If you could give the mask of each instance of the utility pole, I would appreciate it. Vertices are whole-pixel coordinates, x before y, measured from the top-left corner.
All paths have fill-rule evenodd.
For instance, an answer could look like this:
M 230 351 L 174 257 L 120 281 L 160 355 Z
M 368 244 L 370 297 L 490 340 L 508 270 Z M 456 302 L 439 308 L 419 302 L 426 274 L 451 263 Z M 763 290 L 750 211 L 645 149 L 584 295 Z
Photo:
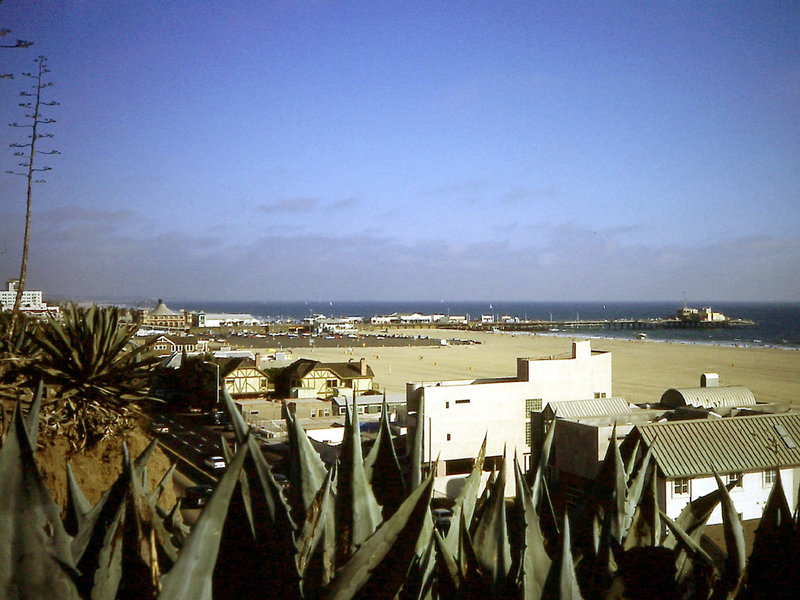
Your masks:
M 14 143 L 10 146 L 16 149 L 14 156 L 22 158 L 23 162 L 18 164 L 25 171 L 7 171 L 7 173 L 27 177 L 27 192 L 26 215 L 22 258 L 20 272 L 9 335 L 13 332 L 19 316 L 20 306 L 26 278 L 30 235 L 31 209 L 32 201 L 32 188 L 34 183 L 45 183 L 44 179 L 34 179 L 36 173 L 52 170 L 50 166 L 35 167 L 35 159 L 37 154 L 60 154 L 57 150 L 43 151 L 36 149 L 37 141 L 42 138 L 53 138 L 53 133 L 40 133 L 39 126 L 55 123 L 54 119 L 42 116 L 41 111 L 42 106 L 56 106 L 60 103 L 53 101 L 45 102 L 42 98 L 42 90 L 54 84 L 43 81 L 44 76 L 51 71 L 47 67 L 47 58 L 40 55 L 35 61 L 37 68 L 37 73 L 23 73 L 23 76 L 33 79 L 32 92 L 26 91 L 19 92 L 22 97 L 33 99 L 22 102 L 18 105 L 32 112 L 24 114 L 29 121 L 27 124 L 11 123 L 11 127 L 30 128 L 29 143 Z

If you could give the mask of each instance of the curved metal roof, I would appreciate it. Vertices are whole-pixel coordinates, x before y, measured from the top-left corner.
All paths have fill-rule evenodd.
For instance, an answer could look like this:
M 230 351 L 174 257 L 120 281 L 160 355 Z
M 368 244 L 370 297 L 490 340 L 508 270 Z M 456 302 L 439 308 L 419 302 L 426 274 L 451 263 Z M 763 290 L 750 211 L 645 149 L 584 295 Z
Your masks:
M 678 388 L 669 389 L 661 396 L 661 403 L 668 407 L 690 406 L 706 408 L 748 406 L 757 404 L 755 398 L 750 388 L 742 386 L 725 386 L 720 387 Z

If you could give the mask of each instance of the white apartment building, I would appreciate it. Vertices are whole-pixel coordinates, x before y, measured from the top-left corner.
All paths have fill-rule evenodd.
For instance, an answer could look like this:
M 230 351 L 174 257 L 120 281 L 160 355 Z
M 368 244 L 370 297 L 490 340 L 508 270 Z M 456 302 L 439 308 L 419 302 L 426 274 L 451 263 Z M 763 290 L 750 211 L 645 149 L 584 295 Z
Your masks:
M 423 463 L 436 461 L 437 475 L 434 485 L 434 494 L 455 498 L 463 485 L 485 436 L 487 437 L 486 460 L 484 467 L 486 478 L 494 466 L 499 466 L 504 450 L 510 465 L 516 453 L 523 469 L 529 469 L 531 434 L 531 411 L 540 411 L 552 401 L 611 398 L 612 378 L 612 362 L 610 352 L 593 352 L 589 341 L 573 342 L 571 357 L 537 359 L 517 358 L 517 376 L 502 378 L 408 383 L 406 393 L 407 409 L 410 414 L 408 440 L 414 440 L 414 428 L 421 422 L 423 429 Z M 514 477 L 508 476 L 507 495 L 514 494 Z M 422 403 L 422 415 L 416 415 Z
M 45 303 L 43 299 L 43 291 L 23 290 L 20 305 L 22 311 L 35 314 L 59 314 L 61 309 L 57 306 L 50 306 Z M 0 290 L 0 310 L 13 310 L 16 299 L 19 281 L 15 278 L 7 281 L 7 290 Z

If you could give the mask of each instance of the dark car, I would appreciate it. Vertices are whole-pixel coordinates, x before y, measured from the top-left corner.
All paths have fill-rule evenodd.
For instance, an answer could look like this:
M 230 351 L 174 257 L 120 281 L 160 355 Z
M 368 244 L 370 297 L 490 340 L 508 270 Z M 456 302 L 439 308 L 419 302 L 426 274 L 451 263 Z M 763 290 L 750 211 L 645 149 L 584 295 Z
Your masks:
M 184 498 L 182 505 L 186 508 L 200 508 L 206 505 L 214 490 L 213 486 L 207 485 L 197 485 L 185 489 L 184 494 Z

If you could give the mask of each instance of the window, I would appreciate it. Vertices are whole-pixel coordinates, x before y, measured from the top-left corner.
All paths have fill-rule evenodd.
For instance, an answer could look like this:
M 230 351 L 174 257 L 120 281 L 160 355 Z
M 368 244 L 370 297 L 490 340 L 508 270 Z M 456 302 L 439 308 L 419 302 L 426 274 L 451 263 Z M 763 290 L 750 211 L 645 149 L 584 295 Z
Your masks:
M 339 415 L 345 415 L 346 413 L 346 407 L 342 406 L 343 407 L 339 407 Z
M 326 382 L 326 387 L 330 388 L 334 388 L 338 386 L 338 380 L 336 379 L 327 379 Z
M 686 478 L 681 478 L 673 481 L 673 496 L 679 496 L 688 495 L 690 492 L 690 480 Z
M 607 397 L 605 392 L 595 392 L 594 394 L 594 398 L 596 399 L 605 398 Z
M 452 434 L 448 433 L 446 435 L 446 440 L 449 441 L 451 440 L 451 435 Z
M 450 406 L 450 405 L 449 401 L 446 401 L 445 403 L 445 407 L 447 410 Z
M 330 411 L 329 409 L 325 409 L 324 411 L 324 415 L 322 415 L 326 417 L 330 416 Z
M 530 412 L 537 411 L 541 411 L 543 402 L 541 398 L 534 399 L 525 399 L 525 417 L 527 420 L 530 416 Z
M 762 473 L 762 486 L 766 488 L 771 487 L 775 483 L 777 476 L 777 470 L 767 470 Z
M 471 473 L 473 466 L 473 459 L 468 458 L 464 459 L 454 459 L 445 461 L 445 475 L 458 475 Z
M 470 400 L 468 399 L 462 399 L 458 400 L 455 400 L 455 403 L 458 404 L 463 404 L 470 403 Z
M 734 489 L 743 487 L 742 486 L 743 473 L 731 473 L 727 475 L 727 484 L 734 484 Z
M 535 399 L 525 399 L 525 413 L 524 417 L 525 421 L 525 433 L 527 446 L 530 447 L 532 442 L 531 421 L 530 416 L 532 412 L 538 412 L 542 410 L 542 399 L 539 398 Z

